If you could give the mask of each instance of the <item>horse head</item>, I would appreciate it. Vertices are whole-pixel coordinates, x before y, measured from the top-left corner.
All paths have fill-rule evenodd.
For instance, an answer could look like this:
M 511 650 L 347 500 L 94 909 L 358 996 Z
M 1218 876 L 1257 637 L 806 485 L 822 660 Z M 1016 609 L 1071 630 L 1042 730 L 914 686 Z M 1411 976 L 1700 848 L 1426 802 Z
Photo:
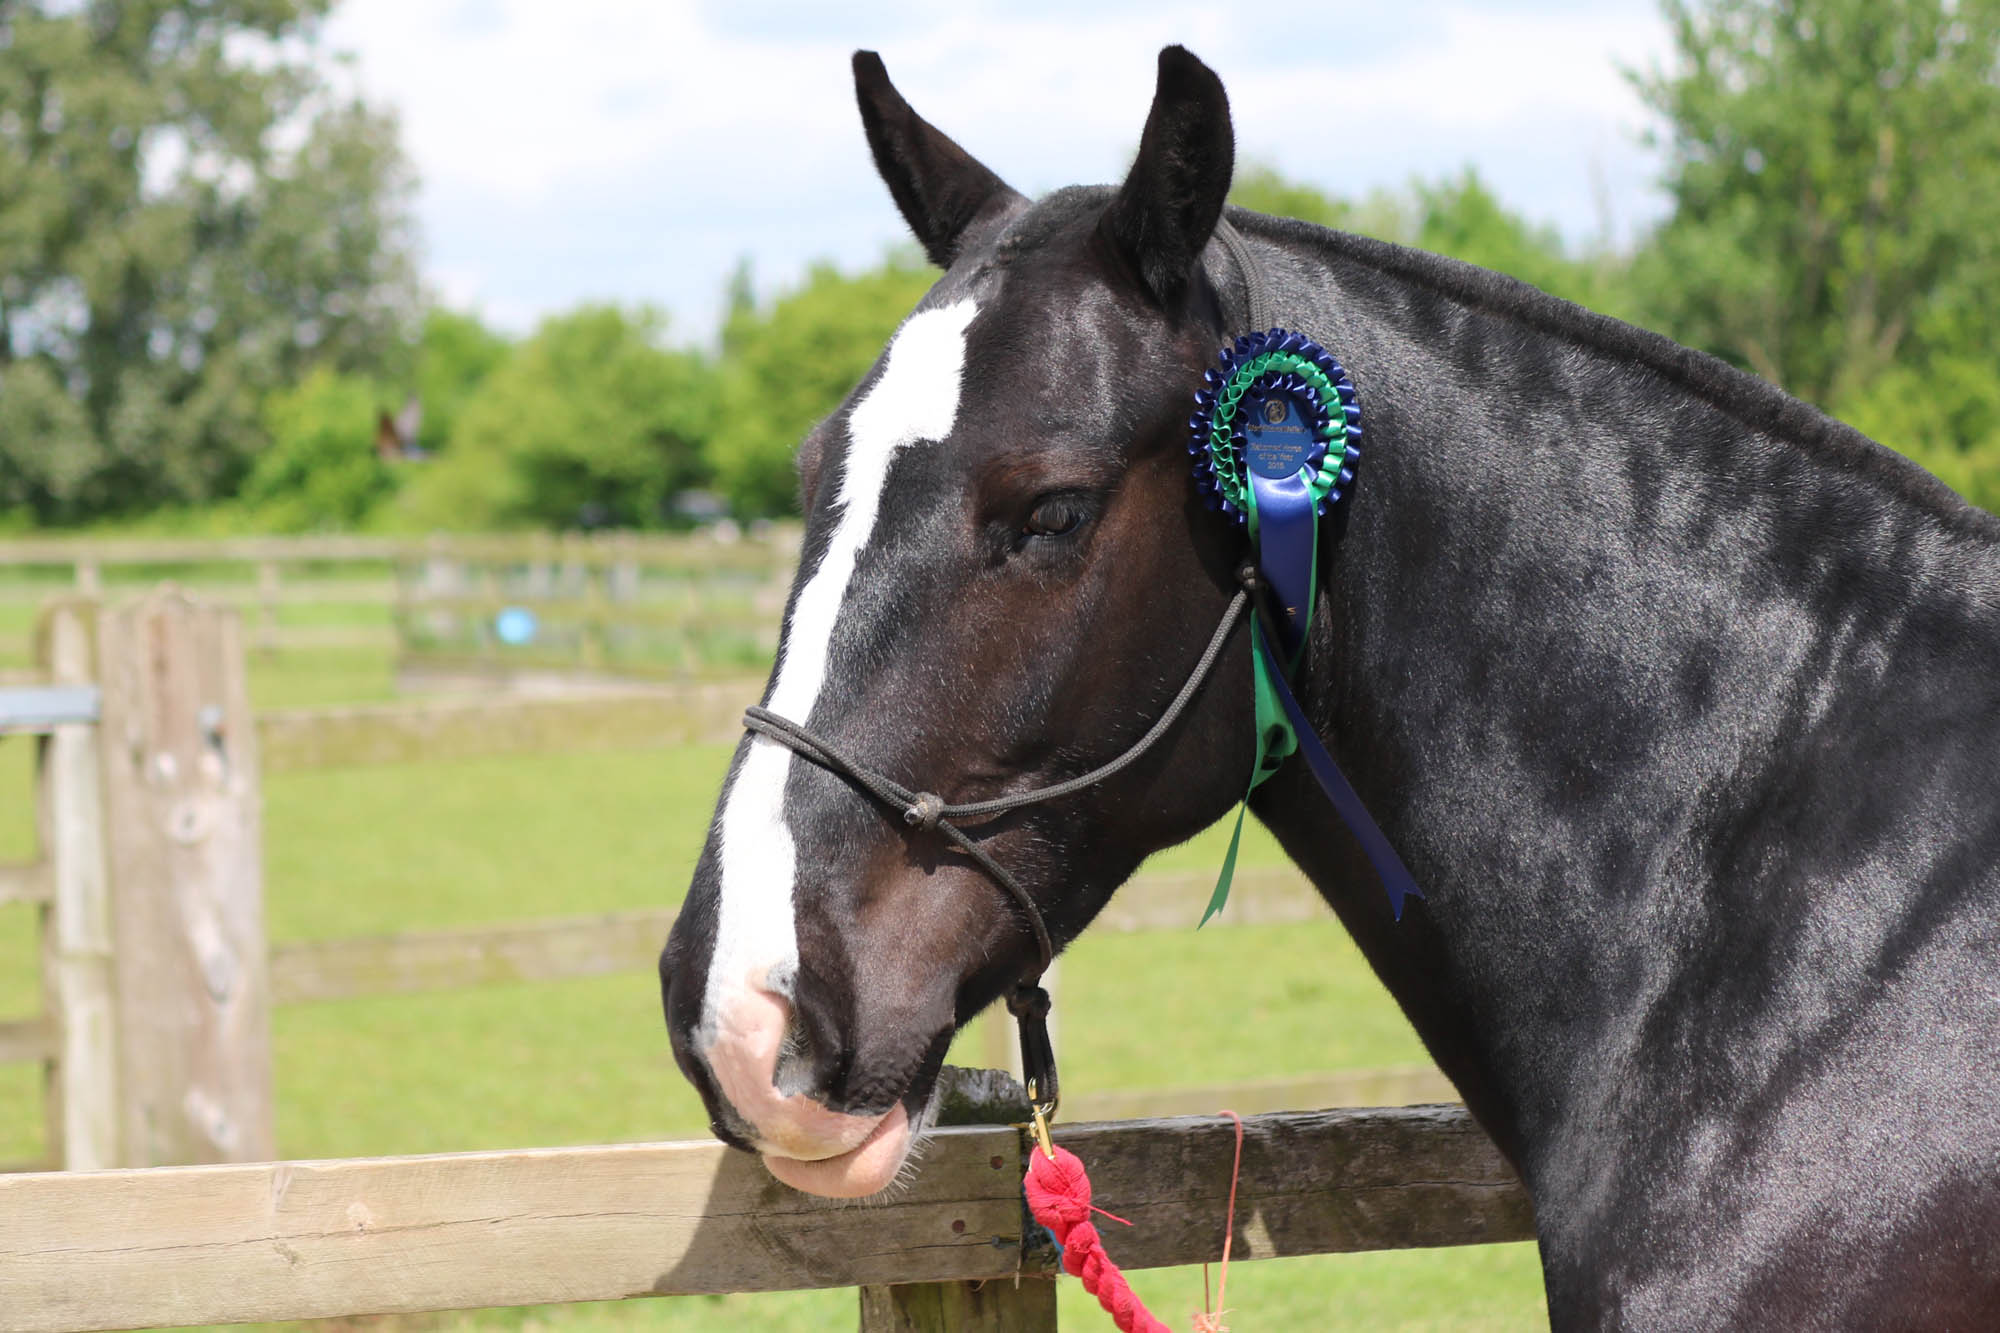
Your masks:
M 807 435 L 798 455 L 805 542 L 764 707 L 871 770 L 956 805 L 1024 792 L 1086 774 L 1133 745 L 1176 697 L 1233 596 L 1242 536 L 1205 505 L 1190 475 L 1187 442 L 1192 396 L 1224 335 L 1220 295 L 1201 265 L 1229 189 L 1234 151 L 1226 96 L 1216 75 L 1177 46 L 1161 53 L 1157 91 L 1134 164 L 1120 188 L 1066 189 L 1031 204 L 906 105 L 871 52 L 853 62 L 862 120 L 877 165 L 905 219 L 942 275 L 846 402 Z M 684 907 L 660 961 L 663 995 L 675 1058 L 702 1094 L 718 1136 L 759 1153 L 779 1179 L 819 1194 L 863 1196 L 891 1184 L 908 1155 L 953 1031 L 1039 965 L 1038 926 L 1059 946 L 1081 931 L 1146 854 L 1196 833 L 1242 795 L 1250 755 L 1249 652 L 1237 635 L 1214 682 L 1141 763 L 1075 794 L 969 825 L 965 831 L 1018 882 L 1018 902 L 957 845 L 764 735 L 740 744 Z

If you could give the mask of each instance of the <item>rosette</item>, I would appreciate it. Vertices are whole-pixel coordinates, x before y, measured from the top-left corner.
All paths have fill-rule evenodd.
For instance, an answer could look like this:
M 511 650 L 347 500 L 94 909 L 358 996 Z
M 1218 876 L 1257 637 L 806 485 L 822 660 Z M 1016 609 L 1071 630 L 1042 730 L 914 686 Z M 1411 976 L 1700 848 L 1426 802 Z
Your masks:
M 1359 459 L 1360 411 L 1353 385 L 1336 358 L 1305 335 L 1275 328 L 1239 337 L 1220 351 L 1218 366 L 1206 373 L 1190 423 L 1190 447 L 1197 483 L 1210 505 L 1246 523 L 1255 523 L 1257 479 L 1296 482 L 1310 499 L 1314 515 L 1323 515 L 1353 479 L 1353 465 Z
M 1317 593 L 1319 519 L 1341 496 L 1359 459 L 1360 411 L 1353 384 L 1335 357 L 1301 333 L 1276 328 L 1240 337 L 1220 351 L 1218 366 L 1206 373 L 1189 426 L 1196 481 L 1210 505 L 1246 526 L 1261 580 L 1268 589 L 1278 643 L 1268 641 L 1261 622 L 1252 622 L 1252 671 L 1256 736 L 1250 790 L 1269 778 L 1289 755 L 1302 752 L 1323 790 L 1357 836 L 1383 882 L 1398 918 L 1405 898 L 1422 894 L 1304 717 L 1288 683 L 1303 654 Z M 1203 922 L 1220 912 L 1230 890 L 1248 792 Z

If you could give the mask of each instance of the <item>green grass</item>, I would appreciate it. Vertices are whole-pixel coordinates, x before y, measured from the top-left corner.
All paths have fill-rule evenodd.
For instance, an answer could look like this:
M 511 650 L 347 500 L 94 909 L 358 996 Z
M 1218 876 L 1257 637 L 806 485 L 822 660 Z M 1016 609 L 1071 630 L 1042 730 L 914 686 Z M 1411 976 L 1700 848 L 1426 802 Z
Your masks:
M 36 908 L 18 903 L 0 907 L 0 1021 L 32 1016 L 41 1010 Z M 0 738 L 0 862 L 20 862 L 33 858 L 36 848 L 33 791 L 35 740 L 18 736 Z M 45 1149 L 41 1109 L 42 1070 L 35 1065 L 0 1063 L 0 1162 L 38 1158 Z
M 675 904 L 697 856 L 730 748 L 698 747 L 272 775 L 265 785 L 267 916 L 276 941 L 448 927 Z M 706 1118 L 667 1055 L 654 979 L 645 974 L 281 1008 L 274 1022 L 280 1151 L 290 1157 L 350 1156 L 677 1137 L 702 1134 Z M 1417 1040 L 1334 922 L 1299 925 L 1085 937 L 1064 958 L 1062 1035 L 1065 1081 L 1076 1089 L 1192 1085 L 1421 1060 Z M 1231 1272 L 1231 1322 L 1239 1328 L 1330 1327 L 1359 1330 L 1544 1328 L 1539 1273 L 1532 1246 L 1303 1258 L 1240 1265 Z M 383 1329 L 812 1330 L 853 1326 L 851 1291 L 559 1306 L 386 1321 Z M 251 689 L 261 706 L 382 699 L 394 692 L 386 652 L 358 648 L 254 660 Z M 0 859 L 31 854 L 31 743 L 0 741 Z M 38 1007 L 31 912 L 0 909 L 0 1017 Z M 40 1151 L 38 1071 L 0 1066 L 0 1160 Z M 1201 1300 L 1198 1269 L 1138 1274 L 1139 1291 L 1176 1327 Z M 1225 830 L 1214 830 L 1161 860 L 1184 870 L 1216 867 Z M 1074 1284 L 1064 1282 L 1062 1324 L 1080 1330 L 1110 1327 Z M 1281 855 L 1262 829 L 1246 830 L 1245 864 L 1275 864 Z M 979 1033 L 962 1037 L 958 1062 L 978 1063 Z
M 33 666 L 33 634 L 37 611 L 34 605 L 0 602 L 0 670 L 24 669 Z
M 270 709 L 389 702 L 397 698 L 393 651 L 385 644 L 366 644 L 317 646 L 310 653 L 283 650 L 271 655 L 253 654 L 250 681 L 253 708 Z

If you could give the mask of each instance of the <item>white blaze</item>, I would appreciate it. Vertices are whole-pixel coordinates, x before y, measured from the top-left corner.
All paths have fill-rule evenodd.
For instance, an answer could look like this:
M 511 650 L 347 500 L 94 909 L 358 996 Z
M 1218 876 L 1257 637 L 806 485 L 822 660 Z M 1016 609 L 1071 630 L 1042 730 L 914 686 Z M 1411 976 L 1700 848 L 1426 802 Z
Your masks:
M 826 677 L 831 640 L 859 556 L 873 536 L 893 455 L 914 442 L 947 438 L 953 428 L 960 396 L 966 332 L 977 306 L 968 300 L 913 315 L 892 340 L 881 377 L 850 413 L 837 523 L 818 565 L 796 600 L 777 666 L 769 710 L 800 723 L 808 722 Z M 743 987 L 762 986 L 789 997 L 798 960 L 794 909 L 795 847 L 783 814 L 784 793 L 794 757 L 790 748 L 757 735 L 725 796 L 721 823 L 719 920 L 705 994 L 703 1044 L 715 1034 L 717 1019 Z

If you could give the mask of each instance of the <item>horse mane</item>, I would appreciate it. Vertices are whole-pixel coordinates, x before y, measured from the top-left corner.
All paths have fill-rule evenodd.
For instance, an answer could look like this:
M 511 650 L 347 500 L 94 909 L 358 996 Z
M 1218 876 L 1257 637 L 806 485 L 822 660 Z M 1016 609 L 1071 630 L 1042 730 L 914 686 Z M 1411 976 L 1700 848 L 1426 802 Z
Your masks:
M 1763 379 L 1661 335 L 1587 309 L 1504 274 L 1431 253 L 1306 222 L 1230 208 L 1230 217 L 1243 230 L 1311 251 L 1329 262 L 1352 264 L 1426 288 L 1461 305 L 1505 319 L 1595 353 L 1640 366 L 1689 393 L 1749 429 L 1814 454 L 1846 472 L 1868 480 L 1928 515 L 1950 532 L 2000 544 L 2000 517 L 1975 507 L 1918 464 Z

